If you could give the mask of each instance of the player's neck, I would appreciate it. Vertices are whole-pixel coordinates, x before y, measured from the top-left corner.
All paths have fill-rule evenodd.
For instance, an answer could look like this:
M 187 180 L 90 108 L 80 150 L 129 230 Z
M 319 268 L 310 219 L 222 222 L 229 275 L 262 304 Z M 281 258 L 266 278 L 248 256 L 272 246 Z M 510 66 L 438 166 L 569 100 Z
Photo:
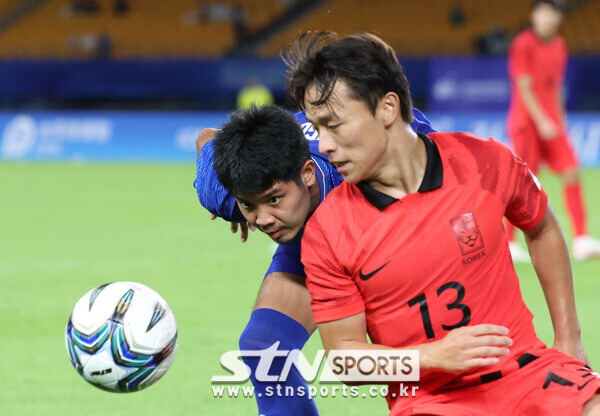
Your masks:
M 557 33 L 555 32 L 551 34 L 546 36 L 542 36 L 535 28 L 532 28 L 534 35 L 542 42 L 547 44 L 551 42 L 555 37 Z
M 403 123 L 391 138 L 389 148 L 378 172 L 372 179 L 367 181 L 374 189 L 396 198 L 401 198 L 409 194 L 417 192 L 422 182 L 427 165 L 427 152 L 424 143 L 412 129 L 408 124 Z

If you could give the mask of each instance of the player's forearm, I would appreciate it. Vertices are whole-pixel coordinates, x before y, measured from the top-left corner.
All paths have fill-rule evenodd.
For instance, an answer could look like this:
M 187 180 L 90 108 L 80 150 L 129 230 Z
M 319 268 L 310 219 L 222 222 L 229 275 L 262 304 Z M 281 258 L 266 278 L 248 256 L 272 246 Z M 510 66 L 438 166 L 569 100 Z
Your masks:
M 541 224 L 535 229 L 525 233 L 533 264 L 541 284 L 548 306 L 557 342 L 580 342 L 580 329 L 575 304 L 572 271 L 567 246 L 557 221 L 550 207 L 548 207 L 548 211 Z
M 398 352 L 399 355 L 406 351 L 419 351 L 419 358 L 420 376 L 421 378 L 435 371 L 440 371 L 440 369 L 435 367 L 434 364 L 435 360 L 433 358 L 434 353 L 431 352 L 430 344 L 424 344 L 403 348 L 393 348 L 388 346 L 359 341 L 343 341 L 336 344 L 329 349 L 326 348 L 326 352 L 329 357 L 331 350 L 365 350 L 374 351 L 381 350 Z M 372 382 L 358 383 L 346 383 L 350 385 L 375 384 L 380 384 Z
M 518 92 L 522 100 L 529 115 L 536 125 L 543 122 L 548 116 L 538 101 L 533 91 L 532 79 L 528 76 L 522 76 L 517 79 L 517 86 Z
M 566 113 L 566 102 L 564 94 L 562 89 L 560 89 L 556 96 L 557 106 L 559 113 L 562 117 L 565 117 Z
M 400 352 L 408 350 L 419 350 L 419 364 L 421 377 L 430 372 L 433 365 L 432 357 L 436 354 L 431 352 L 431 346 L 436 343 L 425 344 L 403 348 L 395 348 L 379 344 L 368 342 L 366 334 L 366 318 L 364 312 L 353 316 L 336 321 L 332 321 L 318 324 L 319 332 L 327 355 L 330 356 L 331 350 L 368 350 L 373 351 L 378 350 L 395 351 Z
M 481 367 L 491 366 L 499 363 L 499 357 L 507 355 L 513 340 L 506 336 L 509 332 L 506 328 L 495 325 L 481 324 L 473 326 L 457 328 L 451 331 L 443 338 L 432 342 L 399 348 L 395 348 L 378 344 L 373 344 L 361 340 L 343 339 L 333 340 L 322 336 L 328 357 L 331 350 L 382 350 L 398 352 L 400 354 L 404 351 L 419 351 L 419 357 L 420 377 L 424 377 L 431 373 L 445 372 L 450 373 L 458 373 Z
M 325 350 L 329 357 L 331 350 L 387 350 L 398 352 L 409 350 L 418 350 L 419 356 L 420 374 L 422 378 L 432 372 L 439 372 L 458 373 L 481 367 L 492 366 L 498 364 L 501 357 L 509 354 L 509 348 L 512 344 L 512 339 L 508 337 L 509 329 L 501 326 L 490 324 L 481 324 L 456 328 L 449 331 L 443 338 L 422 344 L 398 348 L 368 343 L 366 333 L 366 316 L 364 312 L 338 320 L 318 324 L 319 331 Z

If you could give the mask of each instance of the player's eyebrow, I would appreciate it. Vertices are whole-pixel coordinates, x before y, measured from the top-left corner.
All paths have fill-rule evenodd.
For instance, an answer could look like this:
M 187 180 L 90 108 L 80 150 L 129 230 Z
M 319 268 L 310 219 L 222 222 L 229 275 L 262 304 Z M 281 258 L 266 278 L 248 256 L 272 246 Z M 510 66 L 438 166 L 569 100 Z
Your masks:
M 333 109 L 328 109 L 330 110 L 326 113 L 320 116 L 316 117 L 315 118 L 314 120 L 310 119 L 306 113 L 305 111 L 305 115 L 306 119 L 313 125 L 317 124 L 324 125 L 329 121 L 338 119 L 338 116 Z
M 261 200 L 264 201 L 269 199 L 275 195 L 280 193 L 281 191 L 281 190 L 277 188 L 273 188 L 265 194 L 260 197 Z
M 314 121 L 310 119 L 307 116 L 307 119 L 311 124 L 316 125 L 326 125 L 327 123 L 328 122 L 336 118 L 330 114 L 328 114 L 320 117 L 316 117 Z

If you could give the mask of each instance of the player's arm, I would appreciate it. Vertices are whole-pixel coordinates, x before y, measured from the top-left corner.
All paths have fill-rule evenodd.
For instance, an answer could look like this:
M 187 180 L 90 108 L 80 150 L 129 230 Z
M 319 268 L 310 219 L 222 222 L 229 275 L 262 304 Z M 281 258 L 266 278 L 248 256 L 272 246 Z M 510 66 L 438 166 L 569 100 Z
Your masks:
M 549 309 L 555 335 L 554 347 L 561 351 L 581 360 L 589 365 L 589 361 L 581 343 L 581 331 L 576 311 L 573 282 L 573 278 L 567 246 L 558 222 L 550 205 L 549 204 L 545 214 L 539 225 L 532 229 L 524 231 L 526 240 L 533 264 L 541 284 Z
M 217 135 L 219 129 L 206 128 L 201 131 L 196 141 L 197 159 L 197 177 L 194 183 L 198 196 L 200 202 L 210 213 L 211 220 L 221 217 L 230 222 L 230 229 L 232 233 L 236 233 L 240 230 L 240 238 L 242 242 L 247 241 L 249 230 L 254 231 L 254 227 L 250 226 L 244 219 L 236 204 L 235 198 L 220 184 L 212 167 L 212 152 L 203 152 L 205 145 Z
M 512 345 L 512 341 L 507 335 L 509 329 L 497 325 L 483 324 L 458 328 L 451 331 L 443 338 L 437 341 L 403 348 L 393 348 L 377 344 L 372 344 L 367 341 L 366 324 L 366 317 L 364 312 L 346 318 L 317 324 L 322 341 L 327 354 L 332 350 L 418 350 L 420 354 L 420 365 L 421 377 L 432 371 L 461 372 L 475 368 L 494 365 L 500 361 L 498 357 L 508 355 L 509 351 L 507 347 Z
M 204 128 L 200 133 L 196 141 L 197 158 L 198 157 L 199 157 L 202 149 L 204 145 L 215 137 L 218 131 L 218 129 L 208 128 Z
M 557 94 L 557 107 L 559 110 L 559 115 L 562 117 L 566 118 L 566 100 L 564 90 L 564 88 L 559 88 L 559 90 Z
M 530 171 L 524 162 L 501 148 L 497 149 L 507 157 L 507 163 L 499 163 L 506 175 L 501 175 L 505 181 L 498 189 L 511 190 L 509 195 L 501 196 L 507 200 L 505 217 L 524 232 L 531 258 L 547 302 L 555 334 L 554 347 L 587 363 L 587 357 L 581 345 L 580 329 L 575 306 L 572 271 L 566 243 L 558 222 L 550 205 L 546 194 L 536 177 Z
M 555 122 L 545 112 L 539 102 L 533 90 L 533 79 L 531 75 L 526 73 L 524 73 L 517 76 L 516 80 L 517 90 L 526 108 L 529 115 L 534 122 L 541 137 L 545 140 L 552 140 L 558 135 L 559 129 Z

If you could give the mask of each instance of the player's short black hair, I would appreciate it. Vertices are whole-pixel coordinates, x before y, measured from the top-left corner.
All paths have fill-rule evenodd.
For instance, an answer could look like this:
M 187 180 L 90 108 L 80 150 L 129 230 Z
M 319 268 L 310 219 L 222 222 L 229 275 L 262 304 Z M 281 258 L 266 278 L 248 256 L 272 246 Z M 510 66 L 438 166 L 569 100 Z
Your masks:
M 368 33 L 359 33 L 341 38 L 336 32 L 304 32 L 296 40 L 292 48 L 282 56 L 288 67 L 286 82 L 287 89 L 300 108 L 304 108 L 306 90 L 314 84 L 320 96 L 311 104 L 318 107 L 326 105 L 338 80 L 344 81 L 349 88 L 352 97 L 365 103 L 374 115 L 379 99 L 389 92 L 394 92 L 399 96 L 401 108 L 401 118 L 409 124 L 413 119 L 409 83 L 392 48 L 375 35 Z
M 309 145 L 300 125 L 294 116 L 282 108 L 272 105 L 257 108 L 254 104 L 250 109 L 241 109 L 234 112 L 229 116 L 229 120 L 217 133 L 213 143 L 214 149 L 214 158 L 213 165 L 219 181 L 229 192 L 238 197 L 263 192 L 269 188 L 277 181 L 294 181 L 300 184 L 302 167 L 310 157 Z
M 533 8 L 536 8 L 538 5 L 545 4 L 552 6 L 553 8 L 562 13 L 566 12 L 565 11 L 565 5 L 563 1 L 559 0 L 534 0 L 533 4 Z

